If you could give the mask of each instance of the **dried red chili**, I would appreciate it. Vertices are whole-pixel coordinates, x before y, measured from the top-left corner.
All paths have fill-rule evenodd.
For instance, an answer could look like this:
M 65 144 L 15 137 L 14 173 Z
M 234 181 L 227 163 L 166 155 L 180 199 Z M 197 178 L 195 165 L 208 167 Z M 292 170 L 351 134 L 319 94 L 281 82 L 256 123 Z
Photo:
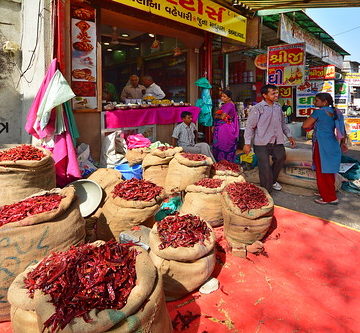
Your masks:
M 168 216 L 162 220 L 157 223 L 157 228 L 159 236 L 161 243 L 159 246 L 160 250 L 164 249 L 168 247 L 192 247 L 198 243 L 204 243 L 205 240 L 209 239 L 210 233 L 210 229 L 205 222 L 198 217 L 190 214 L 180 216 L 178 212 L 174 215 Z
M 159 149 L 160 151 L 164 151 L 175 148 L 172 146 L 161 146 L 156 149 Z
M 118 197 L 122 198 L 126 200 L 131 200 L 150 201 L 161 194 L 163 188 L 152 183 L 148 181 L 136 179 L 134 177 L 133 179 L 127 180 L 118 184 L 114 187 L 113 194 L 113 198 Z
M 58 208 L 61 201 L 64 197 L 60 195 L 56 194 L 44 194 L 46 195 L 37 196 L 29 198 L 13 204 L 0 207 L 0 227 L 8 223 L 15 222 L 22 220 L 27 217 L 45 212 L 47 212 Z
M 87 244 L 77 247 L 73 246 L 65 252 L 55 252 L 43 259 L 40 263 L 24 280 L 25 285 L 29 292 L 30 297 L 33 298 L 35 290 L 40 290 L 44 293 L 50 295 L 52 303 L 55 307 L 55 312 L 45 321 L 43 330 L 49 328 L 52 333 L 63 329 L 72 320 L 77 317 L 82 317 L 85 322 L 92 322 L 89 313 L 92 309 L 102 310 L 107 309 L 120 309 L 127 303 L 127 299 L 136 282 L 136 273 L 135 266 L 137 251 L 130 247 L 134 244 L 119 244 L 114 241 L 110 241 L 98 247 Z
M 205 161 L 207 157 L 205 155 L 199 154 L 185 153 L 180 154 L 185 158 L 186 158 L 192 161 Z
M 224 180 L 220 179 L 205 178 L 195 183 L 194 185 L 199 186 L 205 187 L 208 188 L 217 188 L 221 186 Z
M 237 173 L 241 172 L 241 166 L 235 163 L 230 162 L 226 160 L 222 160 L 212 165 L 215 170 L 224 171 L 232 171 Z
M 269 202 L 264 192 L 260 188 L 255 185 L 251 183 L 245 182 L 241 183 L 238 182 L 230 184 L 226 187 L 226 191 L 234 204 L 240 208 L 241 212 L 247 211 L 251 209 L 258 209 L 269 204 Z
M 44 153 L 42 151 L 35 147 L 30 145 L 22 145 L 2 151 L 0 151 L 0 162 L 3 161 L 8 161 L 29 160 L 40 160 L 45 157 Z

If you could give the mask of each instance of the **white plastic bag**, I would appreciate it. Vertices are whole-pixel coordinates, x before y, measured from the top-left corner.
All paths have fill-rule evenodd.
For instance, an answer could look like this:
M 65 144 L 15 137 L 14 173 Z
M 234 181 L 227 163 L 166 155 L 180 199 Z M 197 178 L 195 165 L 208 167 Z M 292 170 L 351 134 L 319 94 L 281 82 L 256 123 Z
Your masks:
M 127 152 L 127 147 L 123 132 L 120 130 L 112 133 L 107 136 L 103 137 L 102 143 L 101 156 L 100 163 L 101 167 L 108 168 L 114 168 L 116 165 L 127 162 L 125 158 L 126 150 Z
M 90 148 L 88 144 L 82 143 L 77 147 L 77 158 L 82 177 L 85 177 L 90 174 L 97 170 L 97 168 L 93 163 L 93 161 L 90 155 Z

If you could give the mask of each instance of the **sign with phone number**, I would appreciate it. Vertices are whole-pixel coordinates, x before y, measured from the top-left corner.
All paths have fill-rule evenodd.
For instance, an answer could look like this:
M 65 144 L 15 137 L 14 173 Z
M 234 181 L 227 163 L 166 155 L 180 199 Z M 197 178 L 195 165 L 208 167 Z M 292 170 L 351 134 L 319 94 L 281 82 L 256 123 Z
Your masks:
M 355 144 L 360 144 L 360 119 L 358 118 L 349 118 L 345 119 L 346 130 L 352 143 Z

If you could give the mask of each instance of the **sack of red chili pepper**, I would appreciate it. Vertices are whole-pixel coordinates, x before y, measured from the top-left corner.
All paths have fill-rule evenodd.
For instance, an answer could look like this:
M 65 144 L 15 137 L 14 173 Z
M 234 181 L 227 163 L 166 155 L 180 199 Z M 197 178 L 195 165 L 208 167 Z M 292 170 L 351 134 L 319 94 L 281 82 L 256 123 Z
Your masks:
M 11 148 L 0 150 L 0 185 L 2 189 L 0 200 L 0 205 L 4 205 L 14 203 L 42 190 L 50 190 L 56 186 L 55 171 L 54 162 L 49 151 L 40 147 L 36 147 L 31 145 L 21 145 Z
M 266 190 L 251 183 L 234 183 L 227 185 L 222 195 L 225 237 L 232 247 L 239 247 L 243 244 L 251 244 L 258 240 L 261 240 L 267 233 L 272 223 L 274 208 L 274 203 L 272 198 Z
M 150 153 L 151 149 L 149 148 L 136 148 L 132 149 L 128 149 L 125 156 L 130 166 L 134 166 L 133 165 L 142 163 L 142 162 L 146 156 Z
M 9 273 L 0 275 L 0 297 L 3 303 L 0 309 L 0 321 L 6 320 L 10 320 L 10 307 L 7 301 L 7 289 L 17 275 L 23 271 L 29 265 L 40 260 L 52 251 L 64 250 L 73 245 L 83 243 L 85 238 L 85 222 L 80 213 L 78 202 L 73 187 L 68 187 L 63 189 L 57 189 L 47 192 L 41 192 L 27 199 L 15 204 L 0 207 L 1 224 L 4 224 L 0 228 L 0 239 L 7 239 L 7 246 L 2 248 L 2 266 Z
M 174 215 L 168 216 L 161 221 L 156 222 L 151 231 L 149 236 L 150 250 L 150 256 L 158 269 L 164 280 L 164 289 L 167 300 L 173 300 L 182 297 L 202 285 L 210 277 L 215 265 L 215 258 L 213 249 L 215 244 L 215 234 L 210 225 L 196 216 L 192 215 L 181 215 L 177 213 Z
M 144 180 L 139 180 L 135 178 L 121 182 L 114 186 L 112 193 L 108 199 L 103 205 L 102 214 L 106 222 L 106 226 L 100 218 L 101 223 L 100 228 L 104 228 L 108 227 L 111 231 L 113 237 L 118 238 L 120 232 L 140 224 L 147 224 L 149 219 L 153 220 L 153 218 L 159 208 L 164 197 L 163 188 Z M 152 226 L 153 222 L 149 225 Z
M 152 150 L 150 154 L 145 157 L 142 163 L 143 171 L 143 179 L 152 182 L 157 185 L 164 187 L 169 165 L 169 163 L 173 158 L 175 154 L 182 151 L 182 147 L 169 147 L 163 146 Z
M 213 164 L 212 169 L 212 173 L 213 175 L 224 176 L 231 176 L 236 177 L 242 174 L 243 172 L 242 167 L 238 164 L 224 160 L 222 160 L 218 162 Z
M 180 214 L 192 214 L 198 216 L 207 222 L 213 227 L 219 226 L 223 224 L 222 206 L 221 199 L 221 194 L 226 184 L 224 180 L 220 179 L 204 178 L 196 183 L 187 187 L 183 204 L 180 210 Z
M 179 192 L 185 190 L 187 186 L 192 184 L 204 178 L 209 177 L 210 173 L 210 169 L 213 162 L 210 157 L 203 155 L 198 154 L 178 153 L 174 157 L 169 164 L 169 169 L 166 177 L 165 184 L 165 192 L 168 194 Z
M 152 263 L 147 252 L 141 248 L 130 244 L 121 244 L 114 242 L 96 242 L 78 247 L 72 247 L 68 251 L 53 253 L 37 265 L 28 268 L 16 278 L 9 290 L 9 299 L 11 303 L 12 323 L 15 332 L 29 332 L 29 323 L 36 323 L 38 327 L 46 332 L 116 332 L 123 333 L 144 331 L 172 333 L 171 322 L 166 307 L 162 285 L 162 281 Z

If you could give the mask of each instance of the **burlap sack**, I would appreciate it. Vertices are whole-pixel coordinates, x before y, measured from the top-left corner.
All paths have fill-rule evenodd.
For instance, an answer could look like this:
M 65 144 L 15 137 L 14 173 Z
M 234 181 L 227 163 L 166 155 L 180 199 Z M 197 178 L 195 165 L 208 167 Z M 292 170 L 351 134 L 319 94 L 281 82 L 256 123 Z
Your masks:
M 10 161 L 4 161 L 0 162 L 0 185 L 1 189 L 0 202 L 0 206 L 17 202 L 42 190 L 49 190 L 54 188 L 56 184 L 54 161 L 49 151 L 40 147 L 36 147 L 45 154 L 45 157 L 38 161 L 21 160 L 16 162 Z
M 213 250 L 203 257 L 197 260 L 186 262 L 181 262 L 173 260 L 167 260 L 157 256 L 154 252 L 150 251 L 150 256 L 159 273 L 163 277 L 163 281 L 165 296 L 167 301 L 172 301 L 185 296 L 205 283 L 211 275 L 215 267 L 216 259 L 214 251 Z
M 269 202 L 269 204 L 258 209 L 252 209 L 247 211 L 241 212 L 240 208 L 233 204 L 225 189 L 222 194 L 224 225 L 224 232 L 226 240 L 228 241 L 231 247 L 240 247 L 244 244 L 253 244 L 256 240 L 260 240 L 265 236 L 271 225 L 273 217 L 274 207 L 273 199 L 265 189 L 260 187 L 264 192 Z
M 149 238 L 150 247 L 152 252 L 156 255 L 164 259 L 173 260 L 184 262 L 197 260 L 210 252 L 214 248 L 216 239 L 215 233 L 209 224 L 207 224 L 210 230 L 210 235 L 208 240 L 205 240 L 204 244 L 198 243 L 191 247 L 178 247 L 176 248 L 170 247 L 160 250 L 159 246 L 161 243 L 158 232 L 157 227 L 157 223 L 155 223 L 150 233 Z
M 105 231 L 107 226 L 108 226 L 114 238 L 118 239 L 119 233 L 127 229 L 131 229 L 133 226 L 141 224 L 146 224 L 147 220 L 152 219 L 160 207 L 160 205 L 164 197 L 163 194 L 149 201 L 135 201 L 127 200 L 117 197 L 113 198 L 111 194 L 103 206 L 101 215 L 99 218 L 99 222 L 101 226 L 97 225 Z
M 151 155 L 156 156 L 163 159 L 164 158 L 170 157 L 174 157 L 177 153 L 181 153 L 183 150 L 183 148 L 181 147 L 174 147 L 163 151 L 157 148 L 152 150 L 151 153 Z
M 136 259 L 136 270 L 137 276 L 136 285 L 131 292 L 128 298 L 127 304 L 120 310 L 111 310 L 111 309 L 99 311 L 95 310 L 90 311 L 91 323 L 87 323 L 81 318 L 76 318 L 61 331 L 65 333 L 90 332 L 115 332 L 119 333 L 140 332 L 159 332 L 172 333 L 171 321 L 168 314 L 165 303 L 161 277 L 157 277 L 156 271 L 146 251 L 141 248 L 135 247 L 140 253 Z M 9 297 L 11 304 L 12 321 L 14 333 L 41 332 L 43 324 L 54 312 L 54 306 L 49 302 L 50 298 L 39 291 L 36 292 L 33 300 L 29 298 L 23 283 L 24 277 L 33 267 L 32 267 L 17 277 L 9 290 Z M 37 322 L 37 330 L 31 331 L 27 329 L 28 324 L 34 326 L 34 322 Z
M 202 219 L 208 223 L 213 227 L 219 226 L 223 224 L 222 205 L 221 198 L 221 194 L 226 184 L 224 180 L 220 187 L 216 188 L 208 188 L 200 186 L 193 185 L 189 185 L 186 189 L 186 193 L 183 204 L 180 209 L 180 214 L 192 214 L 198 216 Z
M 75 189 L 72 187 L 67 187 L 63 189 L 54 189 L 49 193 L 58 193 L 66 197 L 61 202 L 58 209 L 28 217 L 20 221 L 6 224 L 0 228 L 0 243 L 2 262 L 2 273 L 0 281 L 0 298 L 2 301 L 0 304 L 0 321 L 5 321 L 10 319 L 10 306 L 7 301 L 7 290 L 15 277 L 27 267 L 39 261 L 53 251 L 60 251 L 65 250 L 72 245 L 76 245 L 84 242 L 85 236 L 85 222 L 80 213 L 77 199 L 75 195 Z M 37 194 L 43 194 L 43 192 Z
M 149 148 L 136 148 L 132 149 L 128 149 L 125 156 L 130 166 L 142 163 L 142 162 L 146 155 L 150 153 L 151 149 Z
M 166 177 L 165 184 L 165 192 L 168 194 L 179 192 L 185 190 L 187 186 L 192 184 L 204 178 L 209 177 L 211 165 L 214 163 L 208 156 L 205 161 L 192 161 L 182 156 L 180 152 L 174 156 L 174 157 L 169 164 L 169 169 Z
M 226 185 L 231 183 L 238 182 L 246 182 L 244 175 L 233 176 L 225 175 L 214 175 L 213 178 L 216 179 L 220 179 L 224 180 Z
M 94 181 L 102 188 L 105 193 L 105 200 L 107 196 L 109 196 L 115 185 L 122 181 L 122 176 L 120 171 L 113 169 L 105 168 L 101 168 L 99 169 L 98 169 L 89 176 L 88 179 Z

